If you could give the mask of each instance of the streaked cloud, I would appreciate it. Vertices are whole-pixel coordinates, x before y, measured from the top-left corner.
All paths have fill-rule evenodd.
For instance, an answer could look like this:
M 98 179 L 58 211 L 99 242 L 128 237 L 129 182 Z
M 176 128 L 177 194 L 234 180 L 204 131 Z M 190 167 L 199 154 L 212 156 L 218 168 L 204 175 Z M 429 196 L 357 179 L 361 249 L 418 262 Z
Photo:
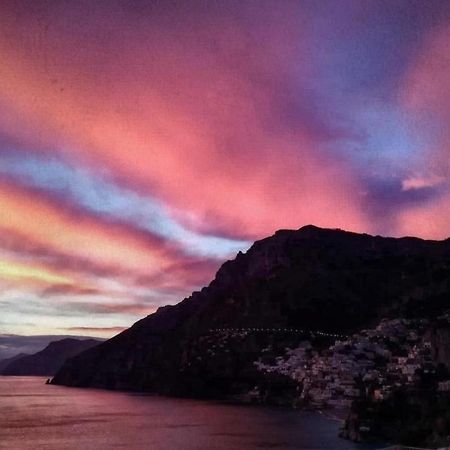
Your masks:
M 118 327 L 70 327 L 66 329 L 70 332 L 81 333 L 87 333 L 96 335 L 100 335 L 104 334 L 108 336 L 114 335 L 119 333 L 125 330 L 128 327 L 122 327 L 116 326 Z
M 17 281 L 21 283 L 28 281 L 34 281 L 48 283 L 66 283 L 71 282 L 69 278 L 46 269 L 33 266 L 29 264 L 24 264 L 8 260 L 0 261 L 0 278 L 8 280 Z
M 444 2 L 373 1 L 273 2 L 155 2 L 140 0 L 132 5 L 116 0 L 107 3 L 84 0 L 52 2 L 20 0 L 0 4 L 0 273 L 0 303 L 12 331 L 32 333 L 48 331 L 110 329 L 125 326 L 164 303 L 174 303 L 209 281 L 222 261 L 279 228 L 297 228 L 306 224 L 393 235 L 409 234 L 442 238 L 448 234 L 449 123 L 450 113 L 448 52 L 450 9 Z M 28 317 L 28 325 L 20 324 L 20 317 Z

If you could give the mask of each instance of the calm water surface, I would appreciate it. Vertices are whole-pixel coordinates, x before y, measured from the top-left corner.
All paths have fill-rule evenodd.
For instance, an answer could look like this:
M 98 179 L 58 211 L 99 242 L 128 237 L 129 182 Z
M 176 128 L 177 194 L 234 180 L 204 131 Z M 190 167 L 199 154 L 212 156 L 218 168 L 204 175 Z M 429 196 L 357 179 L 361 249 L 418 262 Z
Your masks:
M 52 450 L 101 450 L 106 449 L 195 450 L 309 449 L 368 449 L 337 438 L 339 424 L 318 414 L 273 408 L 236 406 L 190 400 L 184 400 L 116 392 L 48 386 L 44 384 L 45 379 L 36 377 L 0 377 L 0 448 L 11 450 L 45 449 Z

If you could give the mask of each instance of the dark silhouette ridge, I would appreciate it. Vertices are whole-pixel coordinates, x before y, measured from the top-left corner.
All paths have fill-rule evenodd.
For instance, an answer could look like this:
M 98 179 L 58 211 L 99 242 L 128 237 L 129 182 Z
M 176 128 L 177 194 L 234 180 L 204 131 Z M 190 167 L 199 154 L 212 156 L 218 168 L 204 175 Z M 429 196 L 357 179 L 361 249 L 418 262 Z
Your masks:
M 258 241 L 244 254 L 239 252 L 235 259 L 224 263 L 210 284 L 174 306 L 164 306 L 113 338 L 68 360 L 55 376 L 52 383 L 74 386 L 154 391 L 159 393 L 199 397 L 228 398 L 246 392 L 256 384 L 260 377 L 253 364 L 267 343 L 285 348 L 298 342 L 298 337 L 251 336 L 238 345 L 231 344 L 212 355 L 208 338 L 211 328 L 290 327 L 340 333 L 349 333 L 376 323 L 383 317 L 433 317 L 449 307 L 450 289 L 450 241 L 428 241 L 412 237 L 390 238 L 360 234 L 334 229 L 324 229 L 309 225 L 297 230 L 280 230 L 270 237 Z

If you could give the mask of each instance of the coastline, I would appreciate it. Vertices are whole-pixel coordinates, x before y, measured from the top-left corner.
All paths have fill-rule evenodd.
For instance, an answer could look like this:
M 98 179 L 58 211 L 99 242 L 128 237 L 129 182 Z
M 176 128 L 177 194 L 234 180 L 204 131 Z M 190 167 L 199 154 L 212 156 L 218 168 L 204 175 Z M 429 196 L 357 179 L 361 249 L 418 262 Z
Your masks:
M 325 409 L 321 410 L 317 410 L 317 413 L 324 416 L 329 419 L 339 423 L 344 426 L 346 418 L 347 417 L 350 411 L 349 409 L 335 410 L 328 409 Z

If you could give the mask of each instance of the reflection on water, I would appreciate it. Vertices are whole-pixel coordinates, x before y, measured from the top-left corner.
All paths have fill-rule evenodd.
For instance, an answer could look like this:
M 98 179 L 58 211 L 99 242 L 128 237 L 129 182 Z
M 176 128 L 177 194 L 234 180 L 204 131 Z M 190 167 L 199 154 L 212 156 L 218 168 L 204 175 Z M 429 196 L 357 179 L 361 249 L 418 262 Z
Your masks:
M 336 438 L 338 424 L 316 414 L 283 409 L 236 406 L 190 400 L 183 400 L 161 397 L 95 390 L 68 388 L 44 385 L 45 379 L 34 377 L 0 377 L 0 448 L 11 450 L 121 449 L 182 450 L 206 449 L 213 450 L 244 449 L 361 449 L 362 447 Z

